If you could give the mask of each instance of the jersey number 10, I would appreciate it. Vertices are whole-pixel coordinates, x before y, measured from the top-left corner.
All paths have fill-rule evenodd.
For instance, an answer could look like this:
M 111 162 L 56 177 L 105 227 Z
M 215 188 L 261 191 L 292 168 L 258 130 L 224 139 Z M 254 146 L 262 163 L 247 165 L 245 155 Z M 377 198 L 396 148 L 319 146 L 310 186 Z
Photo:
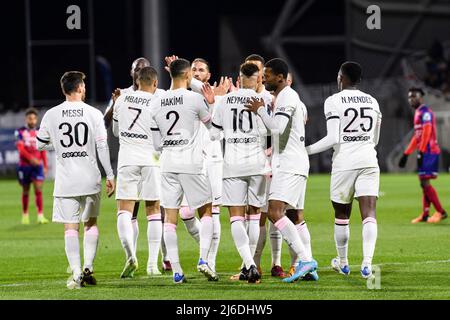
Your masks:
M 249 110 L 241 110 L 239 113 L 239 118 L 238 115 L 238 109 L 236 108 L 232 108 L 233 116 L 233 132 L 237 132 L 238 127 L 241 132 L 246 134 L 252 131 L 253 129 L 253 125 L 252 112 Z M 243 125 L 244 113 L 248 113 L 248 122 L 249 120 L 248 130 L 243 130 Z

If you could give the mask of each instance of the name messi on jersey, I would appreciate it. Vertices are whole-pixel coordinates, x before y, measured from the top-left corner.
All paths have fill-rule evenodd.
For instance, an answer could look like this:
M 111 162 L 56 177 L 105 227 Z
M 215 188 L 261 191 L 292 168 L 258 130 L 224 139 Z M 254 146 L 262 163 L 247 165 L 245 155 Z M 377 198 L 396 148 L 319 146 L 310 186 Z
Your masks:
M 372 104 L 373 103 L 371 97 L 365 96 L 351 96 L 347 97 L 343 96 L 341 98 L 341 102 L 344 103 L 368 103 Z
M 150 105 L 151 99 L 150 99 L 128 95 L 128 96 L 125 97 L 124 100 L 126 102 L 134 104 L 138 104 L 148 106 Z
M 62 113 L 62 117 L 83 117 L 83 109 L 75 109 L 71 110 L 63 110 Z
M 181 97 L 176 97 L 161 99 L 161 107 L 165 107 L 179 105 L 183 104 L 183 96 L 179 96 Z

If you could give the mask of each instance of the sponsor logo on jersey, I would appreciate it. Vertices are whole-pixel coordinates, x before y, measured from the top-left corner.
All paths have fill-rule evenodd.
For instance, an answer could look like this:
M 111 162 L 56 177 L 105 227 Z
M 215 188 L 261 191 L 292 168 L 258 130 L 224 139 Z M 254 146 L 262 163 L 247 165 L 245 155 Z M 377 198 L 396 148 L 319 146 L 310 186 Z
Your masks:
M 343 136 L 343 141 L 350 142 L 359 142 L 371 140 L 369 136 Z
M 189 141 L 188 139 L 183 139 L 181 140 L 166 140 L 163 142 L 163 146 L 181 146 L 186 145 L 190 142 Z
M 121 136 L 124 137 L 128 138 L 141 139 L 147 140 L 148 138 L 148 136 L 143 134 L 138 134 L 126 132 L 121 132 Z
M 86 157 L 88 156 L 87 152 L 83 151 L 81 152 L 68 152 L 62 153 L 62 158 L 69 158 L 82 157 Z
M 235 144 L 239 144 L 256 143 L 258 141 L 257 137 L 253 137 L 251 138 L 229 138 L 227 139 L 227 143 Z

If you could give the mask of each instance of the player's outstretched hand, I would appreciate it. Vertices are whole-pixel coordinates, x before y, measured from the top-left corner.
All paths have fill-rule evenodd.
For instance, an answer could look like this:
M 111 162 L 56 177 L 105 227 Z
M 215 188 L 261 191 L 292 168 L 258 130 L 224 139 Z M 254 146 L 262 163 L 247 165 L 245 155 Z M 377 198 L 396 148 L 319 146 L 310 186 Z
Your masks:
M 214 104 L 215 100 L 215 94 L 213 89 L 209 83 L 204 83 L 201 89 L 202 93 L 206 100 L 209 105 Z
M 170 73 L 170 64 L 174 61 L 178 59 L 178 56 L 174 55 L 170 56 L 165 57 L 166 67 L 165 65 L 165 70 Z
M 114 194 L 115 190 L 115 183 L 114 179 L 110 180 L 106 180 L 106 189 L 108 197 L 110 197 Z
M 249 109 L 251 111 L 255 113 L 257 113 L 257 112 L 259 108 L 264 106 L 264 102 L 262 98 L 260 99 L 253 97 L 252 98 L 250 103 L 245 105 L 245 107 Z
M 228 78 L 223 76 L 220 79 L 218 86 L 216 82 L 215 82 L 213 86 L 213 88 L 215 96 L 222 96 L 227 94 L 230 88 L 231 84 Z
M 398 165 L 400 168 L 404 168 L 406 166 L 407 158 L 408 160 L 408 155 L 404 154 L 403 154 L 398 164 Z
M 230 91 L 230 92 L 234 92 L 240 89 L 240 85 L 239 76 L 238 79 L 237 79 L 235 84 L 233 83 L 233 79 L 231 78 L 229 78 L 231 84 Z
M 112 94 L 112 100 L 114 103 L 121 94 L 121 92 L 119 88 L 116 88 Z

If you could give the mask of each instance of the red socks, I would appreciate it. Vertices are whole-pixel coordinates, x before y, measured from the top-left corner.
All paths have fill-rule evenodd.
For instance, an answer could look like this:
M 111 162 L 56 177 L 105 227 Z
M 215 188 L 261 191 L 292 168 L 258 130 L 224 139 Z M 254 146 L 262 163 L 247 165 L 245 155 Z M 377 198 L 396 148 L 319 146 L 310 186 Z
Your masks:
M 35 191 L 35 197 L 37 209 L 38 215 L 41 215 L 43 212 L 43 200 L 42 191 Z
M 437 194 L 436 190 L 430 185 L 429 185 L 423 188 L 423 190 L 424 196 L 432 203 L 436 210 L 440 213 L 444 212 L 444 210 L 442 207 Z
M 29 199 L 29 195 L 27 194 L 22 193 L 22 205 L 23 211 L 22 209 L 23 214 L 28 214 Z

